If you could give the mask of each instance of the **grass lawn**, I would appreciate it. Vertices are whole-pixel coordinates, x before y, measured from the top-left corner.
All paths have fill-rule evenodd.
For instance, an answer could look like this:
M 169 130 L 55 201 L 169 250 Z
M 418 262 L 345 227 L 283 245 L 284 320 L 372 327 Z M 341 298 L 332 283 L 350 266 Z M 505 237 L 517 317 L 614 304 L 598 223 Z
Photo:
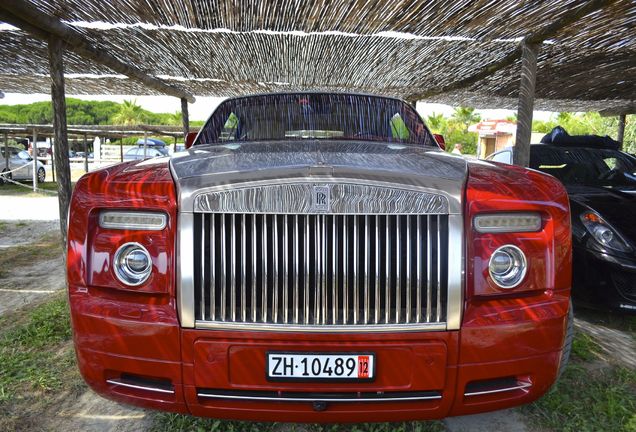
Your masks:
M 546 395 L 534 403 L 521 408 L 526 414 L 544 430 L 571 432 L 595 431 L 636 432 L 636 371 L 619 365 L 609 364 L 599 359 L 601 350 L 591 336 L 580 332 L 575 335 L 570 363 L 561 378 Z
M 22 185 L 18 185 L 10 183 L 0 185 L 0 196 L 27 196 L 31 197 L 52 196 L 55 195 L 44 192 L 33 192 L 32 187 L 32 183 L 24 181 L 19 183 Z M 38 184 L 38 188 L 57 193 L 57 182 L 45 182 Z
M 41 426 L 41 416 L 70 394 L 81 391 L 84 387 L 78 372 L 71 340 L 69 313 L 65 294 L 57 294 L 35 307 L 31 306 L 24 310 L 15 311 L 0 318 L 0 414 L 0 430 L 7 431 L 36 429 Z

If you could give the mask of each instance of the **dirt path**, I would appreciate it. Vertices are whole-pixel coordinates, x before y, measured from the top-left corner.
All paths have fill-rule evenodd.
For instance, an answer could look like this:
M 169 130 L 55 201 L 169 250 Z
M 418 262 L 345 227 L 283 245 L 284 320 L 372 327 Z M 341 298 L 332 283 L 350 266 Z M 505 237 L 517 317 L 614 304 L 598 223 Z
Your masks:
M 588 311 L 584 311 L 575 318 L 574 327 L 592 336 L 594 340 L 603 350 L 603 356 L 602 360 L 608 363 L 619 363 L 626 367 L 636 370 L 636 341 L 634 334 L 613 328 L 608 322 L 602 319 L 603 314 Z
M 152 423 L 152 415 L 148 412 L 138 408 L 122 405 L 99 396 L 92 391 L 88 389 L 78 397 L 69 397 L 64 400 L 56 411 L 47 416 L 47 420 L 42 429 L 53 431 L 79 431 L 102 432 L 136 432 L 148 430 Z
M 59 227 L 59 222 L 55 221 L 21 222 L 10 222 L 2 221 L 0 227 L 0 250 L 6 257 L 4 268 L 0 268 L 0 316 L 8 311 L 14 310 L 53 293 L 65 289 L 65 275 L 61 253 L 57 256 L 44 260 L 34 257 L 35 263 L 25 262 L 24 251 L 20 248 L 38 241 L 45 235 L 53 236 Z M 22 256 L 14 262 L 11 257 L 14 250 L 17 255 L 19 250 Z

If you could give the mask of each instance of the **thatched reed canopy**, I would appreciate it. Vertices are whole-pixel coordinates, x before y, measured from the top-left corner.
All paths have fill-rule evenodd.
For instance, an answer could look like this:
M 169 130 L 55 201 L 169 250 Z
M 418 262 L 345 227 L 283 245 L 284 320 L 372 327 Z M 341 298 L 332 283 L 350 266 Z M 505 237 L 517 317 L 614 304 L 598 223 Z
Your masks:
M 453 91 L 440 93 L 436 90 L 495 64 L 518 50 L 520 39 L 562 21 L 590 2 L 579 0 L 512 1 L 467 0 L 449 1 L 398 0 L 390 2 L 360 0 L 304 1 L 242 0 L 110 0 L 28 0 L 39 9 L 69 25 L 94 46 L 169 83 L 174 83 L 196 95 L 227 96 L 258 92 L 306 89 L 346 90 L 394 95 L 410 99 L 420 96 L 427 100 L 486 108 L 516 108 L 521 61 L 514 61 L 483 79 Z M 541 45 L 538 63 L 535 109 L 555 110 L 597 110 L 627 107 L 636 97 L 636 4 L 631 0 L 617 0 L 564 26 Z M 0 77 L 0 89 L 6 92 L 49 92 L 47 45 L 18 29 L 0 30 L 0 58 L 5 59 Z M 158 93 L 105 67 L 68 52 L 65 66 L 67 94 L 154 94 Z

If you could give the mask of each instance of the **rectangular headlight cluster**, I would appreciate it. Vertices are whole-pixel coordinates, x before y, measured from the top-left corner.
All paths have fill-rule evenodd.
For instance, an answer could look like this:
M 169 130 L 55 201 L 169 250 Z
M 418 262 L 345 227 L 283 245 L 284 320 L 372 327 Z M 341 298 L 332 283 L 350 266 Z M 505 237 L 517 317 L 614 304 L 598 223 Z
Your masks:
M 540 231 L 542 226 L 542 219 L 540 213 L 495 213 L 491 214 L 484 214 L 475 216 L 473 222 L 474 227 L 477 232 L 484 233 L 501 233 L 524 232 L 533 232 Z
M 164 229 L 167 223 L 167 214 L 159 212 L 125 211 L 110 210 L 100 211 L 99 220 L 100 227 L 109 229 L 130 230 L 160 230 Z

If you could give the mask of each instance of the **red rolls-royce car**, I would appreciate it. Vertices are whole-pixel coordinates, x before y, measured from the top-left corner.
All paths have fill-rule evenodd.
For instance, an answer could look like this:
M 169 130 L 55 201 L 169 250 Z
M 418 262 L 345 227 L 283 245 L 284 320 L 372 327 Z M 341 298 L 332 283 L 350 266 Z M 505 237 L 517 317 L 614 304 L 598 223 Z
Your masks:
M 566 363 L 571 333 L 571 239 L 568 197 L 560 181 L 539 172 L 482 161 L 470 161 L 442 152 L 413 107 L 398 99 L 354 94 L 302 93 L 243 96 L 222 102 L 202 128 L 188 151 L 164 158 L 128 162 L 87 174 L 78 181 L 72 198 L 68 238 L 68 284 L 75 344 L 81 372 L 88 385 L 104 397 L 140 406 L 207 417 L 292 422 L 360 422 L 439 418 L 511 407 L 537 399 L 549 389 Z

